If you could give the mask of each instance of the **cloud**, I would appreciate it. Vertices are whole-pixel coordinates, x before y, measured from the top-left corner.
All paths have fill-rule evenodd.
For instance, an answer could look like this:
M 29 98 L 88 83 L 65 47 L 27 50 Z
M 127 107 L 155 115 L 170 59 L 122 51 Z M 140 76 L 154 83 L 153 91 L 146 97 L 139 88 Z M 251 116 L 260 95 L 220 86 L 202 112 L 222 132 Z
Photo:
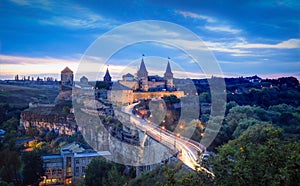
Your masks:
M 263 56 L 260 54 L 250 53 L 250 51 L 247 51 L 247 53 L 234 53 L 230 54 L 231 56 L 238 57 L 245 57 L 243 56 L 251 57 L 249 56 L 254 57 L 259 57 Z
M 300 48 L 300 39 L 288 39 L 290 40 L 283 41 L 279 43 L 275 44 L 260 44 L 258 43 L 254 44 L 248 43 L 242 44 L 244 43 L 238 44 L 234 47 L 239 48 L 265 48 L 282 49 L 291 49 Z
M 45 64 L 45 65 L 54 63 L 56 64 L 67 63 L 71 64 L 79 62 L 74 59 L 63 59 L 48 57 L 47 56 L 42 58 L 34 57 L 15 56 L 5 55 L 0 55 L 0 64 L 3 65 L 18 64 L 22 65 L 31 64 Z
M 28 0 L 9 0 L 13 3 L 19 6 L 27 6 L 27 7 L 40 9 L 47 10 L 52 10 L 53 4 L 54 6 L 53 1 L 43 0 L 36 1 Z
M 216 22 L 214 21 L 216 20 L 211 17 L 207 16 L 194 13 L 186 11 L 174 11 L 178 14 L 181 15 L 186 18 L 191 18 L 195 19 L 204 20 L 208 22 Z
M 12 2 L 16 4 L 22 6 L 26 6 L 31 4 L 27 1 L 25 0 L 24 0 L 9 0 Z
M 245 39 L 241 38 L 236 38 L 239 40 L 235 40 L 226 42 L 214 42 L 208 41 L 204 42 L 208 48 L 212 50 L 217 52 L 221 52 L 230 53 L 231 56 L 238 57 L 245 57 L 243 56 L 252 57 L 262 57 L 264 52 L 267 55 L 271 55 L 268 51 L 269 50 L 262 50 L 265 49 L 300 49 L 300 39 L 291 39 L 275 44 L 254 44 L 248 43 Z M 194 45 L 191 42 L 190 45 Z M 258 51 L 257 50 L 257 49 L 262 49 Z M 265 52 L 269 53 L 267 54 Z
M 76 15 L 70 16 L 54 16 L 49 19 L 45 20 L 40 20 L 41 24 L 57 26 L 80 29 L 88 29 L 101 28 L 110 29 L 120 24 L 117 21 L 110 19 L 105 18 L 97 14 L 95 14 L 91 12 L 86 12 L 77 17 Z
M 244 50 L 242 50 L 238 48 L 234 48 L 232 47 L 232 43 L 228 42 L 212 42 L 209 41 L 205 42 L 206 46 L 210 49 L 214 51 L 220 52 L 231 53 L 240 55 L 242 54 L 246 55 L 250 53 L 250 51 Z
M 42 58 L 38 58 L 19 56 L 0 55 L 0 62 L 1 66 L 0 70 L 0 74 L 10 75 L 23 74 L 21 75 L 43 74 L 52 74 L 59 73 L 61 68 L 61 70 L 67 66 L 74 70 L 77 69 L 78 61 L 74 59 L 61 59 L 48 57 Z
M 234 29 L 228 26 L 205 26 L 205 29 L 216 32 L 226 32 L 234 34 L 240 33 L 242 31 L 238 29 Z
M 263 64 L 261 62 L 257 61 L 249 61 L 239 62 L 225 61 L 217 61 L 221 64 L 225 64 L 236 65 L 256 65 Z
M 79 29 L 90 29 L 99 28 L 110 29 L 120 24 L 118 21 L 111 19 L 106 18 L 100 15 L 93 12 L 86 8 L 76 8 L 76 13 L 63 16 L 55 16 L 51 17 L 48 19 L 41 20 L 39 21 L 41 24 L 57 26 Z
M 32 9 L 36 9 L 41 10 L 46 12 L 48 18 L 37 18 L 37 22 L 43 25 L 49 25 L 56 26 L 65 27 L 73 29 L 90 29 L 99 28 L 110 29 L 120 24 L 120 22 L 113 19 L 106 18 L 99 14 L 95 13 L 86 7 L 82 7 L 73 3 L 65 2 L 59 2 L 44 0 L 37 1 L 21 0 L 9 0 L 12 2 L 20 6 L 28 7 Z

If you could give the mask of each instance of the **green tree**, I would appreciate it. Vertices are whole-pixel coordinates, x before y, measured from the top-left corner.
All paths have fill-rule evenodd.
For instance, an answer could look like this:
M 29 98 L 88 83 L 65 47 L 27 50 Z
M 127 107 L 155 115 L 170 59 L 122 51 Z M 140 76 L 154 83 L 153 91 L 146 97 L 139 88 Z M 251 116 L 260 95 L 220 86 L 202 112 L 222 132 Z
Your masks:
M 214 159 L 213 166 L 213 170 L 215 174 L 215 181 L 217 185 L 295 185 L 295 183 L 300 183 L 299 173 L 300 169 L 300 145 L 298 142 L 288 141 L 283 141 L 282 134 L 282 130 L 275 127 L 269 124 L 256 124 L 246 130 L 244 134 L 224 145 L 218 148 L 218 153 Z
M 226 106 L 226 116 L 228 114 L 230 109 L 239 105 L 234 101 L 231 101 L 227 103 Z
M 39 132 L 37 128 L 35 127 L 29 127 L 27 131 L 28 135 L 31 137 L 37 137 L 39 134 Z
M 176 185 L 187 186 L 196 186 L 194 185 L 201 186 L 206 186 L 213 185 L 213 180 L 210 176 L 203 172 L 189 172 L 185 174 L 184 174 L 182 178 L 178 180 L 177 181 Z
M 17 153 L 17 152 L 9 150 L 8 148 L 3 150 L 0 152 L 0 178 L 4 181 L 10 183 L 10 182 L 17 183 L 18 181 L 18 175 L 20 172 L 21 165 L 21 161 Z
M 181 168 L 181 163 L 178 164 L 174 167 L 169 165 L 170 166 L 165 166 L 162 168 L 164 179 L 163 178 L 161 182 L 158 182 L 158 185 L 165 186 L 178 186 L 176 185 L 185 186 L 192 186 L 197 185 L 202 186 L 213 185 L 213 178 L 206 173 L 201 171 L 192 171 L 194 172 L 187 171 Z
M 117 186 L 122 185 L 126 182 L 126 178 L 122 173 L 124 166 L 110 162 L 106 160 L 103 158 L 94 158 L 88 166 L 86 170 L 85 183 L 90 186 L 108 185 Z
M 257 123 L 272 123 L 272 119 L 273 121 L 275 117 L 279 117 L 277 116 L 279 115 L 271 111 L 268 111 L 260 107 L 246 106 L 237 106 L 230 109 L 228 114 L 226 117 L 226 122 L 231 129 L 233 133 L 233 137 L 236 138 L 249 127 Z
M 286 112 L 293 113 L 291 112 L 296 112 L 297 110 L 297 108 L 290 105 L 284 104 L 280 104 L 278 105 L 270 106 L 268 109 L 268 110 L 277 112 L 281 113 Z
M 0 126 L 3 127 L 1 126 L 3 122 L 7 119 L 7 113 L 10 108 L 9 104 L 5 103 L 6 104 L 0 104 Z
M 211 101 L 211 96 L 209 92 L 203 92 L 199 95 L 199 99 L 200 103 L 210 103 Z
M 22 159 L 24 164 L 23 173 L 24 178 L 23 183 L 27 185 L 37 185 L 42 179 L 42 175 L 44 174 L 43 163 L 43 162 L 40 156 L 37 152 L 33 151 L 31 152 L 27 152 L 22 155 Z

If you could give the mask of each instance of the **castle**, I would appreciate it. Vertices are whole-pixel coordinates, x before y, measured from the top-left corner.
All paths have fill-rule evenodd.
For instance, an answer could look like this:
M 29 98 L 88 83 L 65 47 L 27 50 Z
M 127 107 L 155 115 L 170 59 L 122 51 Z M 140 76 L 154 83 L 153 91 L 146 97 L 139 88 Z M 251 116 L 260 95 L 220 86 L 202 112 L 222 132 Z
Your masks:
M 122 76 L 122 80 L 118 81 L 118 83 L 119 83 L 134 90 L 135 91 L 145 92 L 150 91 L 152 92 L 157 91 L 164 91 L 162 90 L 174 91 L 175 87 L 173 81 L 173 75 L 169 61 L 168 61 L 165 73 L 164 72 L 164 77 L 159 77 L 161 76 L 155 75 L 149 76 L 149 75 L 144 62 L 144 59 L 142 58 L 140 66 L 137 72 L 137 77 L 129 73 L 125 75 Z
M 145 63 L 142 57 L 140 66 L 137 72 L 137 77 L 129 73 L 122 76 L 122 80 L 120 80 L 113 84 L 112 88 L 107 94 L 108 100 L 116 104 L 130 104 L 137 100 L 142 99 L 160 98 L 164 96 L 168 96 L 173 95 L 177 96 L 179 98 L 185 95 L 183 91 L 176 91 L 176 88 L 174 84 L 174 79 L 173 74 L 171 68 L 170 62 L 168 61 L 165 73 L 163 78 L 157 75 L 153 75 L 149 76 Z M 105 76 L 109 73 L 108 69 Z
M 168 60 L 164 75 L 161 77 L 157 75 L 149 75 L 143 57 L 142 57 L 140 65 L 135 76 L 129 73 L 122 76 L 122 80 L 116 82 L 112 82 L 112 78 L 107 67 L 106 72 L 103 78 L 103 82 L 112 87 L 106 92 L 104 97 L 114 104 L 130 104 L 138 100 L 143 99 L 160 98 L 166 96 L 174 95 L 179 98 L 184 96 L 184 91 L 177 91 L 174 83 L 174 79 L 173 74 L 171 68 L 170 62 Z M 67 67 L 61 71 L 61 76 L 60 91 L 59 100 L 71 100 L 71 96 L 72 86 L 74 85 L 73 76 L 73 72 Z M 81 89 L 88 89 L 93 88 L 88 84 L 88 80 L 86 77 L 82 77 L 79 83 L 76 83 L 75 86 Z M 95 92 L 99 91 L 101 90 L 95 90 Z

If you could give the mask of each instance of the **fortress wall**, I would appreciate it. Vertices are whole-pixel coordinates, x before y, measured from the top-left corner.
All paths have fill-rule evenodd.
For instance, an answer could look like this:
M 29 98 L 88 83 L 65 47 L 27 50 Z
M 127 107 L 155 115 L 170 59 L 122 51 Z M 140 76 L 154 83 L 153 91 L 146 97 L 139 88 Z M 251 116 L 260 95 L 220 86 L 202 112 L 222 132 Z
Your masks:
M 184 91 L 176 91 L 170 92 L 164 91 L 161 91 L 157 92 L 134 92 L 133 95 L 133 100 L 146 99 L 155 98 L 159 98 L 165 96 L 175 95 L 178 98 L 180 98 L 184 96 Z

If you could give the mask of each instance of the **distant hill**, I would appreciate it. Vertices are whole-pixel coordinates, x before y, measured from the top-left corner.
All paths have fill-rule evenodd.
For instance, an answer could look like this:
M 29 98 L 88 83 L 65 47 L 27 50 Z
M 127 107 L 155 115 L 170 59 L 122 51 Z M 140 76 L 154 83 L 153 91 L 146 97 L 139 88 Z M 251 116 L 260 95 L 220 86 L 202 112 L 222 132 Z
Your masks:
M 22 86 L 0 84 L 0 103 L 3 104 L 8 104 L 12 107 L 16 107 L 20 108 L 27 107 L 29 103 L 30 102 L 47 103 L 45 104 L 53 103 L 58 94 L 58 90 L 54 89 L 34 88 Z

